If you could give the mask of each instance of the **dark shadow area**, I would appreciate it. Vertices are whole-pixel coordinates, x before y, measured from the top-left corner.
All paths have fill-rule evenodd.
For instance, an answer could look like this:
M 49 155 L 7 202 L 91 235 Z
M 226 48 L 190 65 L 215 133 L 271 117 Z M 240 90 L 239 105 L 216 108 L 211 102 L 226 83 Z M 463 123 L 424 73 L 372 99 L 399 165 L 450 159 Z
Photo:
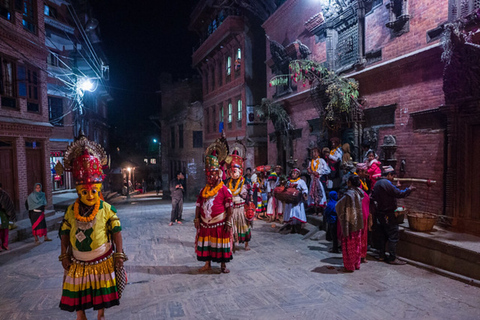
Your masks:
M 184 274 L 197 275 L 204 274 L 220 274 L 221 272 L 220 267 L 212 266 L 211 270 L 203 272 L 199 272 L 199 269 L 203 266 L 198 266 L 193 267 L 185 266 L 125 266 L 127 273 L 140 273 L 156 275 L 161 275 Z
M 337 256 L 339 257 L 331 257 L 320 260 L 321 262 L 330 264 L 339 265 L 343 265 L 343 260 L 342 256 Z
M 321 267 L 317 267 L 311 270 L 311 272 L 323 274 L 336 274 L 341 273 L 336 267 L 332 266 L 323 266 Z
M 330 247 L 326 247 L 312 246 L 308 246 L 309 249 L 313 251 L 319 251 L 328 252 L 329 248 Z

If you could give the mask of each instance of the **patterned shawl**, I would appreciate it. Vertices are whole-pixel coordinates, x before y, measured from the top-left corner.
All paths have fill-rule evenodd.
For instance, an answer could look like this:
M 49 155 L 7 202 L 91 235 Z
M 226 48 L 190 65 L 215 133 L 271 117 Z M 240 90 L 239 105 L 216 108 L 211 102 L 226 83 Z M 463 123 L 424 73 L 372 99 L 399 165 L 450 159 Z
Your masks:
M 14 204 L 7 192 L 2 189 L 0 189 L 0 209 L 4 211 L 9 218 L 10 220 L 15 221 L 16 215 Z
M 362 199 L 364 195 L 362 190 L 358 188 L 349 188 L 341 199 L 337 202 L 336 206 L 336 210 L 342 231 L 344 237 L 348 237 L 352 233 L 361 230 L 363 226 Z

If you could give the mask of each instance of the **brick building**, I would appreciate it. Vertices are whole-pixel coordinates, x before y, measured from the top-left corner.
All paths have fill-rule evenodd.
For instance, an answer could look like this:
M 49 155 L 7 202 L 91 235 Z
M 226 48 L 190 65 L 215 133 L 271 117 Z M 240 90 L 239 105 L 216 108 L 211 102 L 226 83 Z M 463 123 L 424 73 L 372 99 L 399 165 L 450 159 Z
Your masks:
M 185 175 L 186 183 L 185 198 L 194 201 L 205 184 L 203 155 L 204 151 L 203 137 L 204 133 L 203 107 L 200 101 L 202 96 L 201 90 L 201 79 L 197 77 L 185 79 L 173 82 L 170 75 L 162 75 L 160 84 L 161 96 L 160 128 L 161 128 L 161 171 L 162 183 L 164 195 L 169 196 L 169 181 L 176 177 L 176 171 L 181 170 Z
M 198 34 L 201 42 L 192 55 L 193 67 L 197 69 L 202 78 L 205 133 L 204 145 L 207 146 L 220 136 L 220 132 L 224 131 L 228 141 L 243 140 L 247 147 L 247 166 L 266 164 L 267 159 L 266 124 L 255 117 L 254 106 L 259 105 L 265 96 L 265 36 L 260 24 L 276 6 L 274 1 L 240 1 L 243 5 L 239 5 L 237 1 L 209 1 L 201 0 L 197 5 L 191 15 L 190 29 Z
M 289 163 L 290 157 L 305 168 L 309 157 L 309 150 L 314 146 L 328 146 L 328 139 L 335 135 L 352 145 L 354 160 L 363 160 L 362 143 L 375 149 L 383 163 L 393 164 L 401 176 L 437 180 L 432 187 L 417 183 L 419 191 L 404 200 L 404 204 L 412 209 L 440 214 L 444 223 L 480 235 L 480 217 L 473 209 L 478 203 L 472 193 L 479 188 L 468 191 L 478 177 L 468 176 L 468 168 L 473 170 L 474 153 L 465 151 L 468 145 L 476 143 L 479 120 L 471 116 L 478 112 L 478 99 L 470 102 L 462 115 L 458 115 L 459 106 L 465 106 L 465 100 L 459 101 L 458 90 L 452 89 L 452 82 L 458 84 L 461 72 L 468 67 L 455 60 L 462 68 L 447 68 L 451 73 L 444 73 L 445 64 L 441 59 L 443 51 L 441 37 L 447 23 L 453 22 L 479 8 L 475 1 L 415 1 L 401 0 L 387 1 L 375 0 L 365 1 L 359 0 L 343 1 L 341 5 L 321 7 L 321 1 L 287 0 L 263 25 L 265 32 L 271 41 L 267 42 L 267 80 L 276 75 L 289 72 L 278 58 L 278 52 L 284 52 L 288 60 L 309 59 L 322 63 L 343 76 L 355 78 L 360 84 L 360 100 L 363 106 L 364 120 L 350 126 L 340 125 L 334 130 L 324 125 L 314 104 L 309 84 L 297 86 L 291 82 L 284 86 L 267 87 L 267 96 L 282 104 L 291 117 L 294 128 L 291 141 L 282 141 L 272 124 L 268 123 L 269 143 L 269 162 Z M 457 170 L 459 161 L 466 161 L 467 167 Z M 396 152 L 388 156 L 388 146 Z M 459 129 L 459 125 L 468 127 L 467 132 Z M 300 44 L 306 45 L 308 50 L 300 50 Z M 451 99 L 446 101 L 448 91 Z M 466 21 L 474 20 L 472 15 Z M 464 55 L 465 49 L 458 49 Z
M 49 122 L 54 126 L 50 140 L 50 164 L 51 178 L 54 191 L 58 190 L 74 188 L 71 173 L 62 171 L 63 161 L 63 155 L 69 143 L 73 142 L 75 136 L 82 130 L 89 139 L 99 143 L 108 150 L 107 103 L 112 100 L 105 85 L 108 80 L 108 61 L 102 50 L 99 31 L 97 27 L 98 23 L 94 17 L 87 1 L 71 1 L 56 0 L 45 2 L 43 12 L 45 16 L 46 46 L 48 50 L 47 68 L 49 72 L 48 83 Z M 83 82 L 85 78 L 93 79 L 94 91 L 77 92 L 71 87 Z
M 94 116 L 101 115 L 103 121 L 106 117 L 105 101 L 110 98 L 101 84 L 104 74 L 91 76 L 91 66 L 86 68 L 86 62 L 75 58 L 72 54 L 75 50 L 80 55 L 86 48 L 86 40 L 82 41 L 82 32 L 79 28 L 88 27 L 88 15 L 85 10 L 72 15 L 74 5 L 84 9 L 84 1 L 67 2 L 62 0 L 42 1 L 8 1 L 0 3 L 0 48 L 1 70 L 0 95 L 0 181 L 13 199 L 18 213 L 18 220 L 27 216 L 24 204 L 28 194 L 32 192 L 34 183 L 41 182 L 51 207 L 53 189 L 70 188 L 68 174 L 57 175 L 54 167 L 58 162 L 63 163 L 63 154 L 69 142 L 73 141 L 74 134 L 80 126 L 80 121 L 88 118 L 82 117 L 75 121 L 76 103 L 81 102 L 90 110 L 94 110 Z M 96 77 L 100 84 L 95 94 L 78 99 L 78 92 L 74 89 L 76 81 L 75 74 Z M 102 143 L 106 142 L 107 133 L 106 126 L 100 128 L 84 125 L 90 138 Z M 97 35 L 94 27 L 89 33 L 90 41 L 95 42 Z M 108 71 L 107 66 L 102 64 L 98 69 Z M 57 167 L 59 173 L 62 169 Z
M 1 101 L 0 112 L 0 181 L 7 192 L 12 196 L 17 210 L 24 211 L 24 203 L 28 195 L 33 189 L 34 183 L 41 182 L 47 195 L 47 200 L 51 205 L 51 187 L 49 161 L 49 140 L 52 130 L 52 126 L 49 122 L 48 107 L 46 62 L 48 52 L 45 48 L 45 33 L 43 9 L 43 1 L 4 1 L 0 6 L 0 43 L 1 73 L 0 94 Z M 18 218 L 24 218 L 21 213 Z

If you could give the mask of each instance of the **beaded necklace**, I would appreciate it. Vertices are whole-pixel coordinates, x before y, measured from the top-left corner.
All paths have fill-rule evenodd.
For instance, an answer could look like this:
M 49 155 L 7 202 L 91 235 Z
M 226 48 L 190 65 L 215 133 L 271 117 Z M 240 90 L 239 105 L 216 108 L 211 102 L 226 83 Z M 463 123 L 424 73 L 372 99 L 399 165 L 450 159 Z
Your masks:
M 310 169 L 314 172 L 317 172 L 318 167 L 320 163 L 320 161 L 317 162 L 318 159 L 319 161 L 319 157 L 317 157 L 317 158 L 311 161 L 311 165 Z M 315 162 L 315 166 L 314 164 Z

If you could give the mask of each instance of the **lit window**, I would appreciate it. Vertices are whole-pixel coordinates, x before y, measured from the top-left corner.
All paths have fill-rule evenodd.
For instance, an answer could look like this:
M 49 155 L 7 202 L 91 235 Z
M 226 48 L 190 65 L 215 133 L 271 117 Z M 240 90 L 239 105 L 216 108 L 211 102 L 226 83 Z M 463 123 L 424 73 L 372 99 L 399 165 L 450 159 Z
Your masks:
M 231 70 L 232 58 L 229 56 L 227 59 L 227 66 L 226 64 L 227 75 L 230 75 L 231 74 Z
M 12 2 L 9 0 L 2 0 L 4 1 L 0 1 L 0 16 L 10 21 L 12 20 L 12 16 L 13 10 Z
M 145 164 L 148 164 L 148 160 L 149 159 L 145 158 L 144 159 Z
M 24 0 L 23 13 L 23 22 L 22 22 L 24 29 L 28 30 L 29 32 L 36 33 L 35 10 L 34 12 L 35 8 L 34 0 Z
M 231 123 L 232 121 L 232 103 L 229 103 L 228 106 L 228 123 Z
M 236 59 L 241 60 L 241 50 L 239 47 L 237 50 L 237 54 Z
M 150 164 L 156 164 L 156 159 L 155 158 L 151 158 L 150 160 Z
M 242 100 L 239 99 L 237 102 L 237 120 L 240 121 L 242 120 Z
M 223 122 L 224 116 L 224 110 L 223 106 L 221 106 L 219 112 L 219 122 Z

